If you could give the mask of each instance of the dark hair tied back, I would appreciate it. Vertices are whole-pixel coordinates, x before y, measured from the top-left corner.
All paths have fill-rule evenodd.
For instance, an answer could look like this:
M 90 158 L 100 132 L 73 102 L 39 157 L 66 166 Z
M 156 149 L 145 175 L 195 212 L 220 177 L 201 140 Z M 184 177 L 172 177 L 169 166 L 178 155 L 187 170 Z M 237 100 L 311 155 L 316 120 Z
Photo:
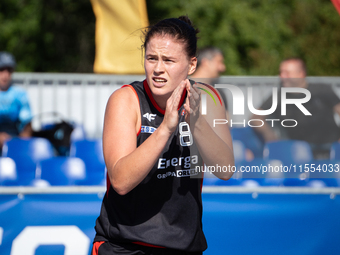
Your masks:
M 185 49 L 187 53 L 188 57 L 195 57 L 197 49 L 197 33 L 199 33 L 199 29 L 195 29 L 190 19 L 186 16 L 181 16 L 178 18 L 171 18 L 162 20 L 155 24 L 156 25 L 149 26 L 146 32 L 143 46 L 145 51 L 150 40 L 153 36 L 158 35 L 164 36 L 165 35 L 169 35 L 178 40 L 182 41 L 185 45 Z

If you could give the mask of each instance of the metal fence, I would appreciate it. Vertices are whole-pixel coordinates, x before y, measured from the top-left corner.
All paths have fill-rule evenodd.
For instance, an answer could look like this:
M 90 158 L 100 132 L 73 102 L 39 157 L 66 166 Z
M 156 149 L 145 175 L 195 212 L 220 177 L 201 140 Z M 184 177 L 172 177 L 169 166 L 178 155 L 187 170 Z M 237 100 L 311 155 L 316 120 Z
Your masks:
M 123 85 L 130 83 L 136 80 L 141 80 L 145 76 L 131 75 L 127 76 L 121 75 L 107 75 L 85 74 L 66 74 L 36 73 L 14 73 L 13 80 L 15 85 L 23 87 L 28 93 L 31 107 L 34 116 L 41 116 L 41 113 L 48 113 L 57 112 L 64 120 L 72 121 L 84 127 L 86 133 L 89 138 L 97 138 L 101 137 L 105 108 L 108 99 L 112 92 Z M 38 125 L 41 118 L 35 118 L 33 124 Z
M 61 73 L 57 74 L 51 73 L 14 73 L 13 76 L 14 85 L 23 87 L 28 92 L 33 115 L 38 117 L 42 113 L 46 113 L 57 112 L 63 119 L 72 121 L 83 126 L 88 138 L 97 138 L 101 137 L 103 124 L 104 114 L 107 101 L 112 92 L 124 85 L 137 80 L 142 80 L 146 77 L 143 75 L 110 75 L 88 74 L 69 74 Z M 236 76 L 222 76 L 217 83 L 222 84 L 232 84 L 238 86 L 244 93 L 249 86 L 254 87 L 253 99 L 254 107 L 258 107 L 270 93 L 269 88 L 280 85 L 278 77 L 270 76 L 248 76 L 244 77 Z M 308 82 L 328 84 L 332 85 L 337 94 L 340 96 L 340 77 L 308 77 Z M 232 108 L 232 99 L 231 94 L 225 91 L 221 91 L 227 101 L 228 110 Z M 249 110 L 245 107 L 246 112 L 244 118 L 248 118 L 250 115 Z M 36 124 L 39 125 L 39 118 Z

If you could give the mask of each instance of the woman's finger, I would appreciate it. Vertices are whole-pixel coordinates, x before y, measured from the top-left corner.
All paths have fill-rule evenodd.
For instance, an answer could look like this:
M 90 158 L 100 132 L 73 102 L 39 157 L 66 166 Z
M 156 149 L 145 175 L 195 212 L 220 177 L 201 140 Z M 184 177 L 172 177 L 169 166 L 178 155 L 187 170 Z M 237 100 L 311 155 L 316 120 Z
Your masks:
M 175 109 L 177 110 L 182 94 L 185 87 L 183 82 L 181 82 L 179 86 L 177 86 L 168 100 L 168 106 L 172 109 L 167 109 L 170 110 Z

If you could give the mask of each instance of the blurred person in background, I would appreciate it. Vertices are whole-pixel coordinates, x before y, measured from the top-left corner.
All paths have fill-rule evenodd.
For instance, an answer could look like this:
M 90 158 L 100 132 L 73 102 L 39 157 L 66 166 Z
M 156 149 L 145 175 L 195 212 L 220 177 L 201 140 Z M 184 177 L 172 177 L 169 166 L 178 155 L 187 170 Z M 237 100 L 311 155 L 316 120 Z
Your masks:
M 208 46 L 203 48 L 198 51 L 197 62 L 197 66 L 196 71 L 189 77 L 197 82 L 201 82 L 209 84 L 213 86 L 219 82 L 219 77 L 226 69 L 224 62 L 225 59 L 222 50 L 216 47 L 212 46 Z M 225 91 L 219 90 L 221 96 L 225 104 L 226 112 L 226 118 L 229 119 L 227 108 L 228 108 Z
M 13 86 L 12 85 L 12 73 L 14 72 L 16 65 L 16 61 L 12 54 L 5 52 L 0 52 L 0 153 L 4 142 L 12 137 L 18 136 L 23 137 L 30 137 L 32 133 L 31 123 L 30 123 L 32 116 L 27 94 L 23 89 Z
M 281 93 L 278 89 L 278 102 L 276 110 L 269 116 L 252 115 L 252 119 L 259 119 L 263 120 L 264 125 L 260 127 L 254 127 L 263 137 L 265 142 L 286 139 L 307 141 L 311 146 L 315 158 L 329 158 L 329 152 L 332 143 L 340 139 L 340 129 L 335 120 L 335 114 L 340 115 L 340 100 L 330 85 L 324 84 L 316 84 L 308 83 L 306 79 L 307 73 L 305 62 L 299 58 L 290 58 L 283 60 L 280 64 L 280 78 L 282 87 L 291 87 L 308 89 L 311 94 L 311 99 L 302 105 L 312 114 L 307 116 L 293 104 L 287 104 L 286 109 L 286 115 L 281 115 Z M 296 120 L 297 124 L 295 127 L 284 127 L 277 121 L 272 129 L 271 122 L 264 121 L 265 119 L 276 119 L 281 121 L 284 119 L 291 119 Z M 260 107 L 261 110 L 267 110 L 271 108 L 272 104 L 272 95 Z M 301 93 L 287 93 L 287 99 L 294 99 L 303 98 L 306 96 Z
M 191 78 L 195 79 L 196 78 L 200 78 L 204 79 L 205 83 L 212 85 L 217 82 L 220 75 L 222 73 L 226 70 L 226 67 L 224 63 L 224 57 L 223 53 L 219 48 L 211 46 L 210 46 L 203 48 L 199 51 L 197 59 L 197 68 L 193 75 L 191 75 Z

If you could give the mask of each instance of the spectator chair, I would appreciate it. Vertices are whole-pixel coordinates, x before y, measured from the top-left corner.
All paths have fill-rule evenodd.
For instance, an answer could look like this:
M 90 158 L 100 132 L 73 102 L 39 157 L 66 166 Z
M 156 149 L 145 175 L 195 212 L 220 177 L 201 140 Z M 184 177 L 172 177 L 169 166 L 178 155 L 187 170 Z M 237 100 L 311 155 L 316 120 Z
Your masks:
M 16 165 L 13 159 L 8 157 L 0 157 L 0 186 L 12 186 L 17 184 L 17 176 Z
M 37 174 L 40 179 L 47 181 L 50 185 L 55 186 L 81 185 L 86 179 L 86 167 L 84 162 L 80 158 L 63 156 L 60 156 L 52 158 L 40 161 L 37 168 Z
M 283 140 L 279 141 L 270 142 L 265 144 L 264 153 L 264 159 L 269 160 L 278 160 L 282 163 L 276 167 L 280 167 L 280 171 L 284 178 L 283 183 L 284 186 L 305 186 L 308 181 L 308 174 L 303 171 L 300 171 L 300 167 L 307 163 L 311 163 L 313 159 L 313 154 L 310 146 L 307 142 L 298 140 Z
M 77 157 L 82 159 L 86 165 L 87 177 L 86 185 L 102 185 L 105 181 L 106 176 L 105 169 L 105 164 L 103 154 L 102 142 L 101 139 L 96 139 L 92 140 L 84 140 L 72 141 L 70 151 L 70 157 Z
M 10 140 L 6 141 L 3 147 L 2 156 L 12 158 L 15 162 L 17 170 L 18 178 L 18 185 L 30 185 L 31 181 L 35 180 L 36 174 L 36 167 L 38 162 L 42 160 L 54 157 L 54 150 L 52 144 L 47 139 L 43 138 L 13 138 Z

